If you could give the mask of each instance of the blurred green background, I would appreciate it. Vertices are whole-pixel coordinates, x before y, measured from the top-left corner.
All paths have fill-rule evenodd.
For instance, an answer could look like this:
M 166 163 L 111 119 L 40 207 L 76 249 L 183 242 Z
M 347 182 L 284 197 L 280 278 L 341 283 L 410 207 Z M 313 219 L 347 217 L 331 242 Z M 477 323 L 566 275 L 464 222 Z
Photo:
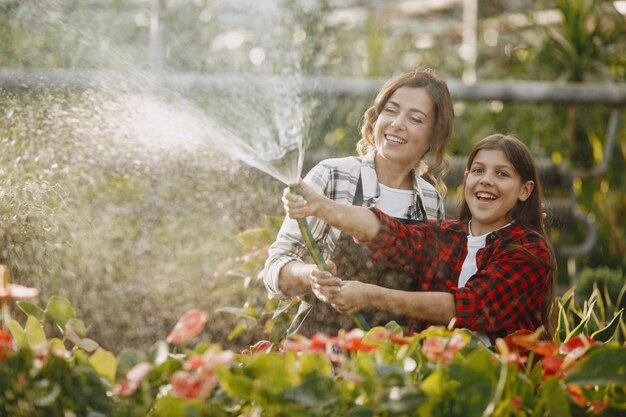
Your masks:
M 456 122 L 449 153 L 462 158 L 477 140 L 496 130 L 520 136 L 540 159 L 547 161 L 567 180 L 546 188 L 547 199 L 570 199 L 571 208 L 598 232 L 592 247 L 581 256 L 559 256 L 559 283 L 562 289 L 599 278 L 623 283 L 626 254 L 624 217 L 626 209 L 626 131 L 623 121 L 616 123 L 615 142 L 607 149 L 609 119 L 623 116 L 626 69 L 626 1 L 464 1 L 284 0 L 280 1 L 142 0 L 0 0 L 0 261 L 10 266 L 12 281 L 40 288 L 40 304 L 55 293 L 67 297 L 90 328 L 90 336 L 112 351 L 128 346 L 144 348 L 167 334 L 182 313 L 192 307 L 208 310 L 212 318 L 203 338 L 216 342 L 244 344 L 262 334 L 265 294 L 256 276 L 278 222 L 265 216 L 283 216 L 280 201 L 283 183 L 229 156 L 224 147 L 233 146 L 210 137 L 197 113 L 225 126 L 255 128 L 254 108 L 295 105 L 279 93 L 272 103 L 250 99 L 248 107 L 224 106 L 214 91 L 227 74 L 271 74 L 286 79 L 325 79 L 357 86 L 352 94 L 347 87 L 304 96 L 306 149 L 303 173 L 324 157 L 354 155 L 362 113 L 374 97 L 377 86 L 396 72 L 427 67 L 452 83 L 539 81 L 614 86 L 622 102 L 518 102 L 507 100 L 455 100 Z M 555 247 L 577 246 L 589 236 L 584 222 L 558 223 L 558 218 L 548 225 Z M 451 187 L 447 198 L 453 202 L 457 191 Z M 208 75 L 217 87 L 202 84 Z M 605 170 L 593 171 L 606 162 Z

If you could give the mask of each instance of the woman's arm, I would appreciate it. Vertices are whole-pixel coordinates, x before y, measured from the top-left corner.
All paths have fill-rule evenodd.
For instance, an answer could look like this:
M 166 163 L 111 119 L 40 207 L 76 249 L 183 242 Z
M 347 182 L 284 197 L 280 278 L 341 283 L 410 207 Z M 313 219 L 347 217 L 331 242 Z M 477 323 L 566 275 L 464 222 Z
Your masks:
M 344 281 L 338 286 L 331 286 L 325 285 L 326 280 L 330 277 L 330 273 L 317 269 L 313 269 L 311 277 L 313 289 L 327 297 L 334 308 L 343 313 L 351 314 L 366 308 L 371 308 L 385 311 L 406 317 L 429 322 L 435 324 L 447 325 L 455 316 L 456 311 L 454 296 L 446 292 L 419 292 L 396 290 L 356 281 Z
M 275 241 L 268 249 L 268 257 L 265 263 L 262 278 L 270 296 L 283 298 L 303 295 L 311 292 L 309 276 L 311 269 L 316 266 L 311 262 L 309 254 L 296 221 L 286 216 Z M 324 258 L 330 257 L 329 248 L 329 241 L 333 240 L 332 232 L 322 220 L 317 218 L 310 218 L 308 220 L 314 239 L 318 241 Z M 313 167 L 304 180 L 318 193 L 324 193 L 328 185 L 328 179 L 331 173 L 328 165 L 321 163 Z
M 289 216 L 294 219 L 303 218 L 307 216 L 315 216 L 329 224 L 361 241 L 370 241 L 377 235 L 380 227 L 380 222 L 378 218 L 370 209 L 339 203 L 317 193 L 313 190 L 305 183 L 302 180 L 300 183 L 302 195 L 292 194 L 289 188 L 285 188 L 282 200 L 286 211 Z

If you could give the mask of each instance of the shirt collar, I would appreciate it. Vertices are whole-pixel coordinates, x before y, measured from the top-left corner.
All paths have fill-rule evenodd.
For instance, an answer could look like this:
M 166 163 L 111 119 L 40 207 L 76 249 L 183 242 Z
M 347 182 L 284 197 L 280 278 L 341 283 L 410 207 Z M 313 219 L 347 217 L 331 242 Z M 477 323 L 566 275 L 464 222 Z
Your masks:
M 375 203 L 380 196 L 380 189 L 377 176 L 375 169 L 375 159 L 376 151 L 372 150 L 362 157 L 361 174 L 364 201 Z M 414 198 L 413 205 L 416 206 L 418 198 L 422 195 L 422 191 L 420 185 L 415 176 L 415 171 L 412 171 Z

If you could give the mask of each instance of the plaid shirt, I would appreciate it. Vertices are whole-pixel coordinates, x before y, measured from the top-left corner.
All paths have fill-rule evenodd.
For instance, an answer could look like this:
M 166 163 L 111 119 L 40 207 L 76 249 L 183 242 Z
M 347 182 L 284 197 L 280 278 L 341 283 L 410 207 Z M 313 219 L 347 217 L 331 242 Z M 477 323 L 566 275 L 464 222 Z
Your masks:
M 463 288 L 458 288 L 458 280 L 467 251 L 468 226 L 466 222 L 447 220 L 440 222 L 431 221 L 411 226 L 402 225 L 377 209 L 373 209 L 381 220 L 381 231 L 373 241 L 363 243 L 371 252 L 373 259 L 378 259 L 390 268 L 404 268 L 416 276 L 415 289 L 421 291 L 438 291 L 451 293 L 454 297 L 456 306 L 456 317 L 455 326 L 485 333 L 492 341 L 521 329 L 534 330 L 542 325 L 540 310 L 550 283 L 550 274 L 554 268 L 550 251 L 543 237 L 537 233 L 514 224 L 490 233 L 487 237 L 486 246 L 478 251 L 476 259 L 478 269 Z
M 363 207 L 373 207 L 380 197 L 380 189 L 374 163 L 375 152 L 372 152 L 363 157 L 354 156 L 324 160 L 313 168 L 303 180 L 315 190 L 333 200 L 352 205 L 355 196 L 357 184 L 360 176 L 362 183 Z M 275 242 L 269 247 L 269 254 L 262 276 L 270 297 L 286 298 L 284 294 L 279 290 L 278 279 L 281 268 L 290 261 L 299 260 L 311 263 L 312 261 L 304 244 L 296 221 L 286 217 Z M 442 219 L 444 215 L 443 200 L 433 186 L 420 176 L 414 176 L 414 197 L 413 204 L 407 208 L 404 218 L 422 220 L 420 208 L 420 199 L 428 219 Z M 341 232 L 315 217 L 309 217 L 307 220 L 314 238 L 318 243 L 324 259 L 332 259 L 332 254 Z

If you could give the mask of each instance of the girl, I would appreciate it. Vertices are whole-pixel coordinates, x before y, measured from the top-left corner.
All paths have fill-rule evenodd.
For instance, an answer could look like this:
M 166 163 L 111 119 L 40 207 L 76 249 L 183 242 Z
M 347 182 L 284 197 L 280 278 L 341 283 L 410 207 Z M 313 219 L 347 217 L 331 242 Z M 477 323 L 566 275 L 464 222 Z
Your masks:
M 342 280 L 318 269 L 311 270 L 312 285 L 341 313 L 351 313 L 370 308 L 383 310 L 411 318 L 411 330 L 424 323 L 447 325 L 453 320 L 457 327 L 464 327 L 483 334 L 491 341 L 521 329 L 535 330 L 543 326 L 547 338 L 552 337 L 553 325 L 551 310 L 554 299 L 554 256 L 546 237 L 542 222 L 541 191 L 536 167 L 528 148 L 514 137 L 497 134 L 487 137 L 478 143 L 469 156 L 464 177 L 464 191 L 459 220 L 430 221 L 409 226 L 399 223 L 376 208 L 366 209 L 340 204 L 317 194 L 302 183 L 302 196 L 293 195 L 286 189 L 283 200 L 288 215 L 293 218 L 313 215 L 359 240 L 370 251 L 372 259 L 382 261 L 387 267 L 408 271 L 413 275 L 413 291 L 396 290 L 352 280 Z
M 442 179 L 448 169 L 449 163 L 446 147 L 452 135 L 454 116 L 452 100 L 446 83 L 427 70 L 418 70 L 400 74 L 392 78 L 381 88 L 373 103 L 364 114 L 360 141 L 357 146 L 360 156 L 329 159 L 322 161 L 309 172 L 304 181 L 316 191 L 340 203 L 366 207 L 378 207 L 385 213 L 408 222 L 443 218 L 443 199 L 433 186 L 419 175 L 425 172 L 441 190 L 446 191 Z M 352 323 L 351 317 L 339 314 L 331 307 L 319 302 L 311 293 L 310 271 L 316 267 L 310 259 L 296 222 L 287 217 L 275 242 L 271 245 L 263 274 L 264 283 L 271 297 L 286 298 L 300 296 L 315 307 L 303 327 L 298 330 L 301 334 L 320 332 L 334 334 L 340 328 L 348 326 Z M 368 253 L 335 228 L 331 228 L 321 219 L 312 219 L 310 226 L 326 260 L 332 259 L 343 277 L 400 289 L 409 289 L 408 283 L 413 280 L 398 271 L 392 271 L 371 262 Z M 378 324 L 399 318 L 378 312 L 378 317 L 366 315 L 369 324 Z M 427 168 L 422 159 L 428 153 L 433 154 L 433 163 Z

